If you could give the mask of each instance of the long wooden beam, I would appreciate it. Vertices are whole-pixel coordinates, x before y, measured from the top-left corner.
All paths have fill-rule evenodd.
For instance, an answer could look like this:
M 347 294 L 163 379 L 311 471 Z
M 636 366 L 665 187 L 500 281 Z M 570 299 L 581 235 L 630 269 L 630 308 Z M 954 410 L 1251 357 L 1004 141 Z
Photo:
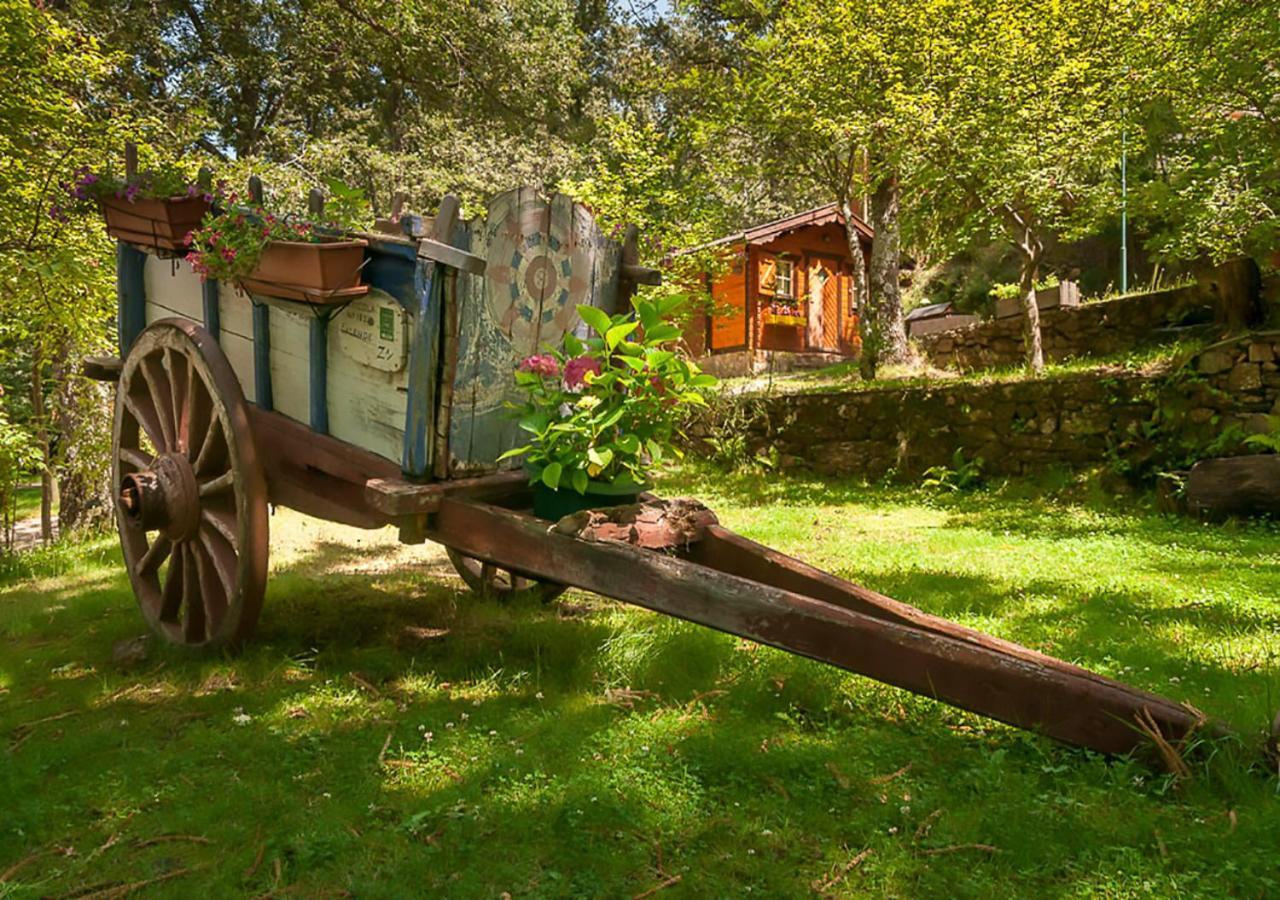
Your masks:
M 1166 740 L 1175 745 L 1203 723 L 1199 715 L 1169 699 L 1134 688 L 1024 648 L 940 620 L 815 570 L 796 571 L 761 552 L 767 550 L 714 525 L 708 531 L 707 546 L 688 551 L 712 565 L 616 543 L 595 543 L 546 529 L 547 523 L 510 509 L 444 496 L 425 536 L 479 559 L 494 562 L 529 575 L 574 586 L 821 661 L 1068 743 L 1107 753 L 1124 753 L 1149 745 L 1149 739 L 1138 727 L 1139 718 L 1148 716 Z

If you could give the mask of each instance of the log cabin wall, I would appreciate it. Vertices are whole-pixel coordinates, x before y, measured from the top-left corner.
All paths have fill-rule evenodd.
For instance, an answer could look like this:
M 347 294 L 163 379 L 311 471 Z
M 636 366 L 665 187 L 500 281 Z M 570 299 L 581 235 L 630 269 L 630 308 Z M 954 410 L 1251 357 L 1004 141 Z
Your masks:
M 799 225 L 780 234 L 752 239 L 752 232 L 724 246 L 726 267 L 714 276 L 708 276 L 704 295 L 711 313 L 697 311 L 686 326 L 686 346 L 693 356 L 747 351 L 820 352 L 852 356 L 858 352 L 857 318 L 852 296 L 852 265 L 843 225 L 828 214 L 827 220 Z M 790 264 L 790 300 L 778 296 L 778 261 Z M 863 237 L 863 250 L 869 260 L 870 239 Z

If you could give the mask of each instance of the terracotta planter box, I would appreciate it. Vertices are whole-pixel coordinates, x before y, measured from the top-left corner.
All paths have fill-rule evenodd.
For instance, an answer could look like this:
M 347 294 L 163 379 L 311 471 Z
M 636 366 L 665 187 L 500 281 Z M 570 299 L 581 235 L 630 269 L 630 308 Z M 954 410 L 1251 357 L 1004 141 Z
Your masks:
M 139 199 L 131 202 L 121 198 L 110 197 L 100 201 L 108 233 L 117 238 L 133 244 L 161 249 L 182 250 L 186 248 L 188 234 L 198 228 L 210 205 L 203 197 L 179 197 L 163 199 Z
M 367 241 L 357 239 L 316 243 L 273 241 L 268 243 L 254 272 L 244 282 L 244 286 L 253 292 L 271 296 L 315 302 L 340 301 L 367 292 L 368 288 L 361 284 L 361 273 Z

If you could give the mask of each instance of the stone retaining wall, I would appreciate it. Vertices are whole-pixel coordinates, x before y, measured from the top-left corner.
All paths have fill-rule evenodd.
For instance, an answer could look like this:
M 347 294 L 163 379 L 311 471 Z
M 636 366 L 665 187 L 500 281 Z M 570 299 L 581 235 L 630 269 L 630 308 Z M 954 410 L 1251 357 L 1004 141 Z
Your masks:
M 1175 325 L 1213 321 L 1215 301 L 1211 293 L 1200 284 L 1180 288 L 1069 307 L 1061 307 L 1041 311 L 1042 346 L 1047 360 L 1055 361 L 1086 356 L 1100 356 L 1125 352 L 1144 343 L 1150 343 L 1159 329 Z M 918 337 L 916 342 L 923 355 L 936 367 L 971 371 L 983 368 L 1020 365 L 1024 360 L 1023 316 L 986 320 L 966 328 Z
M 1225 433 L 1231 438 L 1268 430 L 1267 414 L 1280 415 L 1280 331 L 1238 337 L 1210 347 L 1180 367 L 1155 377 L 1117 371 L 999 384 L 972 383 L 834 393 L 738 398 L 738 428 L 745 428 L 748 449 L 755 454 L 777 451 L 783 467 L 806 467 L 821 473 L 878 478 L 892 471 L 913 478 L 931 466 L 950 465 L 958 448 L 969 458 L 982 457 L 984 473 L 1000 476 L 1034 474 L 1054 466 L 1079 467 L 1118 457 L 1128 458 L 1136 471 L 1145 465 L 1165 465 L 1170 457 L 1208 445 Z

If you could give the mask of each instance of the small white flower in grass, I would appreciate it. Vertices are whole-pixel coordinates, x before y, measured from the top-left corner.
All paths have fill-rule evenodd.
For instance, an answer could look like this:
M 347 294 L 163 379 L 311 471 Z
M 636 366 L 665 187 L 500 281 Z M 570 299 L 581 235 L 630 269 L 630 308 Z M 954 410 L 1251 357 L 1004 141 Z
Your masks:
M 322 793 L 322 797 L 325 799 L 329 799 L 331 798 L 331 794 L 327 791 Z
M 433 740 L 434 734 L 430 731 L 426 731 L 423 735 L 423 742 L 429 743 Z
M 122 719 L 119 723 L 120 728 L 121 727 L 127 727 L 129 723 L 127 719 Z
M 233 716 L 232 720 L 236 725 L 241 726 L 247 725 L 252 719 L 252 717 L 237 708 L 237 712 Z
M 515 752 L 517 756 L 522 755 L 523 755 L 524 751 L 523 748 L 517 748 Z
M 538 691 L 535 695 L 535 699 L 539 700 L 543 700 L 544 699 L 544 695 L 542 691 Z
M 644 753 L 648 753 L 650 749 L 649 745 L 642 745 L 640 750 Z
M 893 835 L 898 832 L 898 828 L 895 826 L 891 826 L 888 830 L 888 834 Z
M 768 836 L 772 835 L 772 831 L 771 830 L 766 828 L 762 830 L 761 835 L 764 836 Z
M 750 848 L 746 851 L 748 855 L 755 855 L 756 851 L 752 848 Z
M 461 721 L 467 721 L 469 718 L 469 714 L 465 712 L 461 712 L 460 717 Z
M 445 727 L 447 728 L 445 729 L 452 729 L 455 727 L 455 723 L 451 721 L 446 723 Z
M 498 734 L 497 730 L 490 729 L 488 733 L 490 737 L 491 736 L 497 736 Z

